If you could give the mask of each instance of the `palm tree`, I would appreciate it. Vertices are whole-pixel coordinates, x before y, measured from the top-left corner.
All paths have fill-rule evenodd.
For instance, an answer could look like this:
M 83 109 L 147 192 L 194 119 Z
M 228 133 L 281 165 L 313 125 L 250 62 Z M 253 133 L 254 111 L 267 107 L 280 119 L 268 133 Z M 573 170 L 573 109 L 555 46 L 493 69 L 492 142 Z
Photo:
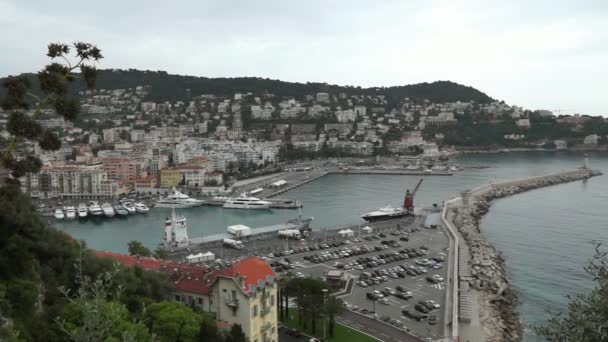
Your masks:
M 334 336 L 335 316 L 338 315 L 344 311 L 344 304 L 341 299 L 330 295 L 325 304 L 325 312 L 329 319 L 329 336 L 333 338 Z

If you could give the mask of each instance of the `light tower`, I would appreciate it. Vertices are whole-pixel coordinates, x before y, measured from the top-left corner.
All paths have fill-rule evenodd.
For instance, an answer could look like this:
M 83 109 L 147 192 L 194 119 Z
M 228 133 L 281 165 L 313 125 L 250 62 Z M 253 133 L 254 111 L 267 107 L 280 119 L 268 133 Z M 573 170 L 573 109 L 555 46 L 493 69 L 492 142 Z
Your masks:
M 589 160 L 588 155 L 586 152 L 584 155 L 583 165 L 583 169 L 589 169 Z

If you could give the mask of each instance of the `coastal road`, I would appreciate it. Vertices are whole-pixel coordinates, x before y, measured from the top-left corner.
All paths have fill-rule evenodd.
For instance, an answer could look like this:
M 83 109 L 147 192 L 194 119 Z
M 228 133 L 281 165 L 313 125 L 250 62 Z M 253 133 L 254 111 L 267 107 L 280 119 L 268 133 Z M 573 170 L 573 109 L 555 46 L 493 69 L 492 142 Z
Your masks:
M 336 319 L 337 322 L 364 333 L 380 339 L 385 342 L 421 342 L 423 340 L 395 327 L 363 315 L 349 311 L 346 311 Z

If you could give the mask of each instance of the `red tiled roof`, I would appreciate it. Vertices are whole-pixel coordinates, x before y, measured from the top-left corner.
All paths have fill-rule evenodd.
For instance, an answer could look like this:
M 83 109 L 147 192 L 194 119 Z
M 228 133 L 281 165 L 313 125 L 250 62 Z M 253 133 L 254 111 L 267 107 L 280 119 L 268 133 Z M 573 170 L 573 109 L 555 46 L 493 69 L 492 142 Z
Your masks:
M 93 253 L 100 257 L 108 257 L 118 261 L 127 266 L 137 266 L 147 270 L 153 270 L 163 272 L 169 275 L 170 283 L 169 285 L 176 290 L 193 293 L 209 293 L 215 280 L 219 277 L 225 277 L 235 279 L 237 284 L 241 285 L 244 292 L 250 295 L 255 288 L 259 286 L 264 286 L 267 281 L 274 279 L 275 274 L 270 266 L 263 260 L 257 257 L 251 256 L 236 262 L 231 266 L 221 270 L 212 270 L 205 266 L 161 260 L 153 258 L 140 257 L 104 251 L 93 250 Z

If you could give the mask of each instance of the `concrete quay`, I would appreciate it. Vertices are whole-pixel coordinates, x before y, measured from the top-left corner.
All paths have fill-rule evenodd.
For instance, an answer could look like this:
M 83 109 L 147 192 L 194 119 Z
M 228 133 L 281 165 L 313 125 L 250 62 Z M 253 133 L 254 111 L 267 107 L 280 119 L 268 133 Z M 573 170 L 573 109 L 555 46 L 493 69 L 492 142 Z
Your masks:
M 523 326 L 516 308 L 518 301 L 517 295 L 512 289 L 505 268 L 505 261 L 493 245 L 483 238 L 480 228 L 480 220 L 488 211 L 492 201 L 519 193 L 543 187 L 587 179 L 602 173 L 582 168 L 577 170 L 485 185 L 472 190 L 463 192 L 461 196 L 447 201 L 442 214 L 442 219 L 454 241 L 452 272 L 458 280 L 453 289 L 453 303 L 452 318 L 455 323 L 452 328 L 452 336 L 457 337 L 464 341 L 521 341 L 523 333 Z

